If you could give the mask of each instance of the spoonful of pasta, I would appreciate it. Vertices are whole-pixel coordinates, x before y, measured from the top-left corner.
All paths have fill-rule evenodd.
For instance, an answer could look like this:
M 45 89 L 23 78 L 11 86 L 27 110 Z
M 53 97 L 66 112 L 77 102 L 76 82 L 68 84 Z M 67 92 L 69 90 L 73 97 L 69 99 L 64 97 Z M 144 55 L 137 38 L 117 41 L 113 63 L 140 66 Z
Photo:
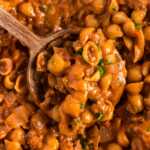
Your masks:
M 0 26 L 6 30 L 23 44 L 28 47 L 29 51 L 30 58 L 29 59 L 27 74 L 27 78 L 29 90 L 33 98 L 33 100 L 38 107 L 40 107 L 40 99 L 37 92 L 37 87 L 36 82 L 33 77 L 34 71 L 33 63 L 37 55 L 47 44 L 52 42 L 61 37 L 69 33 L 69 29 L 64 29 L 57 32 L 53 33 L 49 36 L 44 38 L 36 35 L 23 25 L 14 17 L 6 11 L 4 9 L 0 8 Z

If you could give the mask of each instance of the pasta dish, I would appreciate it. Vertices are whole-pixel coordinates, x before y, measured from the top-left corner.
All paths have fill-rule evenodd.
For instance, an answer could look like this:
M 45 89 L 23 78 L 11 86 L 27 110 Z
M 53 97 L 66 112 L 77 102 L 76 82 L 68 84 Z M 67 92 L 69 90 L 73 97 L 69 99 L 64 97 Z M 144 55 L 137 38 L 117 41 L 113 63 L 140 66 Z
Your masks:
M 147 0 L 0 0 L 0 7 L 8 12 L 27 28 L 38 36 L 45 37 L 51 33 L 67 29 L 72 29 L 72 33 L 57 39 L 45 46 L 37 55 L 33 63 L 34 72 L 34 76 L 40 101 L 39 105 L 36 104 L 30 90 L 28 85 L 27 72 L 29 60 L 29 55 L 28 48 L 22 43 L 8 32 L 4 28 L 0 27 L 0 150 L 150 150 L 150 2 Z

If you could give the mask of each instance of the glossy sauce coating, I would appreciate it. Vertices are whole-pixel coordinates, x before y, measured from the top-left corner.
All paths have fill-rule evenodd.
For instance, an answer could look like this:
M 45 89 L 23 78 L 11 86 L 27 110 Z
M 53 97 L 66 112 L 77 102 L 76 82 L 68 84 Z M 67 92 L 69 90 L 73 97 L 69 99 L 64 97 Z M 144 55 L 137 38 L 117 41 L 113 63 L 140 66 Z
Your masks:
M 146 150 L 150 149 L 150 52 L 150 33 L 149 18 L 150 8 L 148 0 L 76 0 L 14 0 L 0 0 L 0 6 L 10 13 L 33 32 L 44 37 L 53 31 L 57 31 L 66 28 L 72 28 L 76 33 L 63 39 L 60 39 L 51 44 L 46 46 L 44 50 L 38 54 L 34 63 L 35 71 L 35 79 L 40 85 L 38 88 L 41 101 L 40 105 L 42 109 L 36 107 L 28 89 L 26 78 L 28 60 L 29 56 L 27 49 L 13 37 L 0 27 L 0 150 L 75 150 L 140 150 Z

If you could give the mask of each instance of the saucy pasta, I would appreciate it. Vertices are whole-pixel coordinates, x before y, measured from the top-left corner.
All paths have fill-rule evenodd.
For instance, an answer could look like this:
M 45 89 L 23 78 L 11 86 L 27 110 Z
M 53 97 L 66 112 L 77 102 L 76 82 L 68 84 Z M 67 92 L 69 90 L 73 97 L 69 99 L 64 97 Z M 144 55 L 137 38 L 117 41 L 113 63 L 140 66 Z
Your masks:
M 46 36 L 51 33 L 64 29 L 71 28 L 74 32 L 70 35 L 66 35 L 64 38 L 58 39 L 43 48 L 44 51 L 39 52 L 34 61 L 34 66 L 35 71 L 34 76 L 35 80 L 38 84 L 37 88 L 40 99 L 40 108 L 35 103 L 28 87 L 27 74 L 27 70 L 29 59 L 29 54 L 27 48 L 14 37 L 0 27 L 0 150 L 150 150 L 150 42 L 150 2 L 147 0 L 0 0 L 0 7 L 6 10 L 28 28 L 33 32 L 41 36 Z

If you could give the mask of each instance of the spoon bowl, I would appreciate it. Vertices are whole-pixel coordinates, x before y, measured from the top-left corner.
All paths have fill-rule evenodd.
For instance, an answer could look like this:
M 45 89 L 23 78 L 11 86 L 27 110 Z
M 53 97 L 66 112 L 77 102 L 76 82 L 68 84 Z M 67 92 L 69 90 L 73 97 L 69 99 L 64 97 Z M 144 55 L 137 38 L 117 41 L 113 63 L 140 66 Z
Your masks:
M 69 29 L 64 29 L 57 32 L 53 33 L 49 36 L 44 38 L 36 35 L 23 25 L 14 17 L 6 11 L 4 9 L 0 8 L 0 26 L 6 30 L 17 39 L 24 45 L 29 48 L 29 56 L 30 54 L 29 61 L 27 71 L 27 77 L 28 87 L 31 94 L 33 98 L 34 103 L 44 111 L 47 111 L 42 109 L 44 108 L 40 106 L 41 101 L 38 95 L 36 82 L 35 81 L 33 77 L 34 73 L 34 69 L 33 64 L 35 59 L 37 55 L 47 44 L 52 42 L 60 38 L 69 33 L 70 33 Z

